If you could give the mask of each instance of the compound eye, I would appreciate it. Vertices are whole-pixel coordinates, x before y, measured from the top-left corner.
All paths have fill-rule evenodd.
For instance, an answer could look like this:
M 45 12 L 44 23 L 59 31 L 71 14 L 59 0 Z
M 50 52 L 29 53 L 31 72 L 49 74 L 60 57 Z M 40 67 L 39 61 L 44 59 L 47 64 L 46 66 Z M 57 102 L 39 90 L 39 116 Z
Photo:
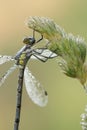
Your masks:
M 30 44 L 31 45 L 35 43 L 35 39 L 32 37 L 27 37 L 23 39 L 23 43 L 26 44 Z
M 23 39 L 23 43 L 25 44 L 29 44 L 30 40 L 29 42 L 29 37 L 28 39 L 27 37 Z

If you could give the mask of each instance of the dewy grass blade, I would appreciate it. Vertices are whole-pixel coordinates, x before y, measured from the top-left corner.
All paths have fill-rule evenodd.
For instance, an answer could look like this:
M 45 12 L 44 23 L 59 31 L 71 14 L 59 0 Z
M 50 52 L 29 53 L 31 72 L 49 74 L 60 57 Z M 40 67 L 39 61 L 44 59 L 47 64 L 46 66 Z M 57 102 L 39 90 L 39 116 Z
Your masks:
M 33 17 L 28 17 L 30 18 L 26 21 L 26 25 L 30 28 L 31 28 L 36 31 L 42 34 L 44 38 L 48 39 L 49 41 L 53 41 L 54 43 L 54 40 L 61 40 L 63 36 L 64 37 L 66 35 L 65 31 L 51 19 L 50 18 L 40 17 L 35 16 Z
M 79 79 L 80 83 L 84 86 L 85 86 L 87 79 L 87 65 L 86 61 L 87 47 L 86 43 L 84 39 L 78 36 L 76 37 L 71 34 L 67 34 L 63 29 L 52 20 L 48 18 L 42 17 L 33 16 L 28 19 L 26 23 L 28 27 L 38 32 L 42 35 L 43 35 L 43 38 L 47 39 L 49 43 L 47 46 L 47 50 L 48 49 L 54 53 L 56 53 L 59 57 L 60 55 L 59 61 L 59 65 L 63 71 L 67 76 Z

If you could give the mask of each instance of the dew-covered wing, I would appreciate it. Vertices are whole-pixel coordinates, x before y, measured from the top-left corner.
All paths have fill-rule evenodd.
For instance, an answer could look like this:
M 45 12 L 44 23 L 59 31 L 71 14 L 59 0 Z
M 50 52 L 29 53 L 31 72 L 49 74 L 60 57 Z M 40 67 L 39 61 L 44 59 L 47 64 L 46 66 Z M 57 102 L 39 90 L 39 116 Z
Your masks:
M 46 106 L 46 105 L 48 101 L 48 97 L 47 93 L 41 85 L 35 78 L 31 73 L 28 68 L 27 66 L 25 69 L 24 76 L 26 89 L 29 96 L 34 103 L 42 107 Z
M 48 49 L 38 48 L 40 49 L 35 49 L 36 54 L 35 52 L 35 54 L 38 58 L 43 60 L 49 58 L 47 59 L 51 59 L 57 57 L 57 55 L 49 50 Z M 32 55 L 31 58 L 32 59 L 38 59 L 36 57 Z
M 12 56 L 2 55 L 0 55 L 0 65 L 4 63 L 9 61 L 13 61 L 14 60 Z
M 0 79 L 0 86 L 4 83 L 7 78 L 17 67 L 14 63 L 14 66 L 11 67 Z
M 50 59 L 53 58 L 57 57 L 57 55 L 51 51 L 50 50 L 41 48 L 40 50 L 40 48 L 35 50 L 37 53 L 38 54 L 40 54 L 40 56 L 45 57 Z

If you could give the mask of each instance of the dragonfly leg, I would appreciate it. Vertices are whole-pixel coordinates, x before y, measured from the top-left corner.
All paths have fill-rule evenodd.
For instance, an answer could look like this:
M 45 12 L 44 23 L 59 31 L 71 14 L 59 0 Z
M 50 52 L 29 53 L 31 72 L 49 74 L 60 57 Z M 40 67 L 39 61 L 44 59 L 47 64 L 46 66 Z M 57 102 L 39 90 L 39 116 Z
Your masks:
M 40 36 L 42 37 L 35 42 L 36 43 L 37 43 L 41 41 L 42 39 L 43 41 L 43 35 Z M 33 38 L 35 38 L 35 30 L 33 30 Z
M 38 48 L 39 51 L 34 50 L 32 51 L 39 55 L 41 55 L 44 51 L 44 50 L 48 49 L 44 47 L 45 48 Z
M 42 56 L 42 58 L 38 57 L 40 56 L 38 55 L 33 54 L 33 56 L 34 56 L 39 60 L 43 62 L 45 62 L 49 59 Z M 43 58 L 44 58 L 44 59 L 43 60 Z
M 53 56 L 52 57 L 53 53 L 53 52 L 48 56 L 42 55 L 42 52 L 41 54 L 34 50 L 33 56 L 34 56 L 38 59 L 43 62 L 45 62 L 49 59 L 51 59 L 57 57 L 57 55 Z
M 45 46 L 41 48 L 41 47 L 37 49 L 41 50 L 41 52 L 36 52 L 38 51 L 34 50 L 36 53 L 41 54 L 45 51 L 44 50 L 48 49 L 48 46 L 50 42 L 47 42 Z M 42 39 L 37 40 L 39 41 L 43 39 L 43 35 L 42 34 Z
M 42 34 L 40 39 L 36 41 L 36 43 L 41 42 L 39 41 L 43 40 L 43 36 Z

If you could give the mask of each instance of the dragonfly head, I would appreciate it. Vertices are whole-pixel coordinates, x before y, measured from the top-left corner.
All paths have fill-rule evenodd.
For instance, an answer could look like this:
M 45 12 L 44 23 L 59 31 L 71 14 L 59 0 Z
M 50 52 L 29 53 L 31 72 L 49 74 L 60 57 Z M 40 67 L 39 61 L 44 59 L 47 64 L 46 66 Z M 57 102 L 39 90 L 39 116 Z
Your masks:
M 32 46 L 35 42 L 35 38 L 33 37 L 27 37 L 23 39 L 23 43 L 27 45 L 31 45 Z

